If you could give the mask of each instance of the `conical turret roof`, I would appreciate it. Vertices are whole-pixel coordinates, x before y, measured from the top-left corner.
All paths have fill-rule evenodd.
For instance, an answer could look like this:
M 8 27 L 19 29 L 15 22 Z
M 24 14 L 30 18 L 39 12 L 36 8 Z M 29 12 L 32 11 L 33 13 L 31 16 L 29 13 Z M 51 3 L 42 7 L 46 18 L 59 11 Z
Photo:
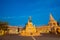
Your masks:
M 50 21 L 55 20 L 52 15 L 52 13 L 50 13 Z

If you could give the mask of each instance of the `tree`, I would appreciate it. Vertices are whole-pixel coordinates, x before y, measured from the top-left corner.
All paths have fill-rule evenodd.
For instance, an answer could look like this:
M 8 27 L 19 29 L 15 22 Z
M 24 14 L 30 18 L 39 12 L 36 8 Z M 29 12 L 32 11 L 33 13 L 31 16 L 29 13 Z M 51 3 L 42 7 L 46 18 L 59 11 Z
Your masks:
M 8 22 L 4 22 L 0 21 L 0 30 L 3 30 L 5 34 L 5 31 L 8 31 Z

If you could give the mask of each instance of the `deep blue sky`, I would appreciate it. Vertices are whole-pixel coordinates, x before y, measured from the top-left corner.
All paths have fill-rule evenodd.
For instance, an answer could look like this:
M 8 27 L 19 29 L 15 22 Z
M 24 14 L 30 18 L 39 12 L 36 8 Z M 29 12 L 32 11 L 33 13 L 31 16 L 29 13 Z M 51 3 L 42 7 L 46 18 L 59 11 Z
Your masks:
M 48 24 L 50 12 L 51 12 L 53 16 L 55 19 L 56 20 L 58 20 L 60 17 L 60 0 L 0 0 L 0 21 L 5 21 L 9 22 L 9 25 L 17 26 L 21 26 L 19 25 L 23 26 L 26 24 L 24 23 L 27 23 L 29 15 L 30 16 L 32 16 L 33 25 L 34 24 L 37 26 L 41 25 L 39 26 L 43 25 Z

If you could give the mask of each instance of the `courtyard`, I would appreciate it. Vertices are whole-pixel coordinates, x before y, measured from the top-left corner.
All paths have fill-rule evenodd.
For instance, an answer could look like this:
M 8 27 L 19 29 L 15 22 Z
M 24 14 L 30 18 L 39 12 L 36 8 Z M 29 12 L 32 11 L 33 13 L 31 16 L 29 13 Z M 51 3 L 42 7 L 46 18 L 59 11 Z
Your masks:
M 9 35 L 0 36 L 0 40 L 60 40 L 60 35 L 48 34 L 43 34 L 40 36 L 22 36 L 14 34 L 13 35 L 11 34 Z

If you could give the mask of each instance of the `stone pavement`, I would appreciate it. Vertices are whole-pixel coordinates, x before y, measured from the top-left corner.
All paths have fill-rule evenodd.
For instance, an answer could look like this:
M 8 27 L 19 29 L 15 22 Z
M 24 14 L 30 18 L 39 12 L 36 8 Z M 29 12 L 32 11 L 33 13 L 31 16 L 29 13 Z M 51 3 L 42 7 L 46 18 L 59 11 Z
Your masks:
M 36 36 L 32 37 L 34 36 L 26 37 L 21 36 L 14 34 L 16 35 L 10 35 L 0 36 L 0 40 L 60 40 L 60 35 L 56 35 L 50 34 L 42 34 L 42 36 L 38 36 L 34 37 Z

